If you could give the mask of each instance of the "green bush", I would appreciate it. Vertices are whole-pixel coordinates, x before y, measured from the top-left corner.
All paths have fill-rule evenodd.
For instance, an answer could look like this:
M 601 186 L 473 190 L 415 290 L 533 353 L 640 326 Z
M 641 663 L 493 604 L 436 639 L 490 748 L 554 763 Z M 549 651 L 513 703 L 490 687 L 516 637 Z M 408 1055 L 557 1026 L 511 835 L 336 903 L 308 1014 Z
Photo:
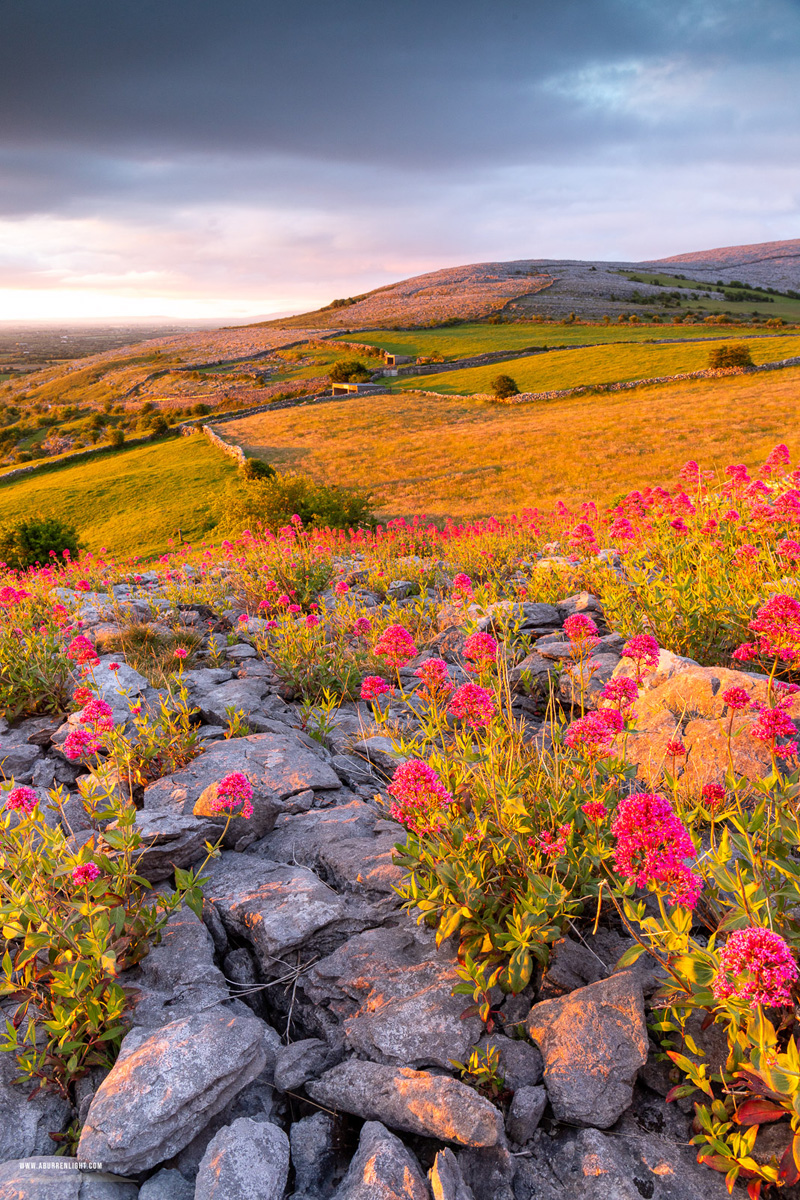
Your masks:
M 366 526 L 372 527 L 375 523 L 371 495 L 366 491 L 316 483 L 304 475 L 275 473 L 272 477 L 230 482 L 220 504 L 220 526 L 229 533 L 238 533 L 247 528 L 256 531 L 259 527 L 273 532 L 288 524 L 293 516 L 299 516 L 304 526 L 343 528 Z
M 110 437 L 110 442 L 113 448 L 119 448 L 123 446 L 125 441 L 124 431 L 120 428 L 116 428 L 112 430 Z
M 39 563 L 46 565 L 49 561 L 51 550 L 61 559 L 64 550 L 68 550 L 72 556 L 76 556 L 80 548 L 77 532 L 73 527 L 55 517 L 36 515 L 0 525 L 0 560 L 15 569 L 24 569 Z
M 169 431 L 169 426 L 166 418 L 162 415 L 158 414 L 153 419 L 150 427 L 151 433 L 151 437 L 155 439 L 164 435 Z
M 275 469 L 269 464 L 260 459 L 248 458 L 241 467 L 240 473 L 243 478 L 248 481 L 271 478 L 275 476 Z
M 500 374 L 491 381 L 490 386 L 496 398 L 501 399 L 507 398 L 519 394 L 519 389 L 515 380 L 507 374 Z
M 361 382 L 370 379 L 370 372 L 361 361 L 353 359 L 342 359 L 335 362 L 331 368 L 329 375 L 330 381 L 335 383 L 350 382 Z
M 749 367 L 754 365 L 748 345 L 744 343 L 732 343 L 711 348 L 709 355 L 709 368 Z

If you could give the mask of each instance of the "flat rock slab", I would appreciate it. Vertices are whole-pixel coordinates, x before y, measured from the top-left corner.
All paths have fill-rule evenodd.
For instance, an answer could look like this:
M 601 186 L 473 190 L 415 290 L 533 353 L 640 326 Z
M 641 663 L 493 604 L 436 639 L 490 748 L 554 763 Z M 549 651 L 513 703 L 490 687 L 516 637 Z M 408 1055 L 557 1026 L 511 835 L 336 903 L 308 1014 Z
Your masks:
M 103 1162 L 108 1169 L 122 1174 L 143 1172 L 173 1157 L 186 1146 L 231 1099 L 260 1074 L 266 1064 L 265 1025 L 255 1017 L 233 1016 L 227 1010 L 214 1009 L 168 1024 L 156 1032 L 134 1029 L 124 1038 L 118 1060 L 97 1091 L 90 1105 L 78 1148 L 78 1159 Z
M 405 840 L 405 833 L 399 825 L 380 818 L 371 807 L 359 800 L 320 811 L 280 817 L 274 830 L 263 842 L 263 854 L 277 861 L 298 862 L 318 870 L 338 887 L 392 894 L 394 885 L 400 881 L 402 872 L 392 861 L 393 847 Z
M 271 1123 L 242 1117 L 219 1130 L 211 1140 L 200 1163 L 196 1181 L 195 1200 L 279 1200 L 284 1194 L 290 1159 L 289 1141 L 283 1130 Z
M 73 1112 L 69 1103 L 54 1093 L 38 1090 L 30 1101 L 31 1085 L 15 1085 L 12 1081 L 19 1077 L 20 1069 L 13 1054 L 0 1052 L 0 1161 L 47 1154 L 55 1145 L 48 1134 L 63 1132 L 73 1119 Z
M 351 1163 L 346 1176 L 335 1193 L 334 1200 L 430 1200 L 430 1193 L 417 1160 L 398 1138 L 377 1121 L 369 1121 L 362 1128 L 358 1150 Z
M 310 739 L 288 733 L 256 733 L 243 738 L 224 740 L 213 745 L 185 768 L 152 784 L 144 791 L 144 808 L 148 810 L 167 810 L 190 815 L 205 789 L 231 772 L 241 772 L 247 776 L 253 788 L 253 806 L 272 804 L 306 790 L 325 790 L 340 789 L 341 783 L 335 772 L 307 743 Z
M 416 1066 L 437 1066 L 449 1069 L 451 1059 L 464 1061 L 483 1028 L 478 1016 L 461 1020 L 465 1005 L 463 997 L 451 995 L 458 978 L 455 960 L 436 950 L 434 939 L 423 940 L 415 929 L 383 927 L 355 935 L 325 959 L 314 966 L 302 982 L 303 993 L 314 1004 L 325 1004 L 344 1023 L 345 1043 L 354 1052 L 377 1062 Z M 525 1048 L 538 1058 L 538 1053 L 531 1047 Z
M 205 857 L 205 841 L 216 841 L 220 831 L 217 824 L 205 818 L 173 812 L 139 810 L 136 814 L 136 825 L 143 838 L 142 854 L 137 872 L 154 884 L 173 878 L 175 867 L 185 868 Z
M 153 1029 L 169 1024 L 181 1018 L 205 1011 L 230 999 L 230 993 L 224 976 L 214 962 L 214 944 L 206 926 L 188 908 L 183 908 L 170 917 L 162 933 L 162 939 L 139 964 L 124 973 L 119 982 L 127 989 L 131 989 L 134 1006 L 132 1018 L 134 1026 Z
M 576 990 L 561 998 L 544 1001 L 533 1006 L 526 1022 L 527 1034 L 538 1044 L 544 1058 L 544 1081 L 555 1118 L 572 1124 L 608 1129 L 631 1104 L 634 1085 L 639 1068 L 646 1063 L 648 1046 L 641 985 L 629 972 L 623 972 Z
M 320 1104 L 359 1116 L 370 1121 L 379 1121 L 391 1128 L 462 1145 L 480 1147 L 496 1145 L 504 1136 L 501 1114 L 491 1103 L 466 1085 L 448 1076 L 435 1076 L 427 1072 L 388 1066 L 352 1059 L 331 1069 L 317 1081 L 306 1085 L 307 1093 Z
M 347 906 L 344 900 L 309 870 L 295 865 L 275 863 L 257 856 L 226 852 L 208 868 L 209 881 L 204 888 L 206 901 L 213 904 L 229 932 L 251 944 L 262 965 L 267 968 L 287 951 L 302 946 L 314 935 L 347 917 Z

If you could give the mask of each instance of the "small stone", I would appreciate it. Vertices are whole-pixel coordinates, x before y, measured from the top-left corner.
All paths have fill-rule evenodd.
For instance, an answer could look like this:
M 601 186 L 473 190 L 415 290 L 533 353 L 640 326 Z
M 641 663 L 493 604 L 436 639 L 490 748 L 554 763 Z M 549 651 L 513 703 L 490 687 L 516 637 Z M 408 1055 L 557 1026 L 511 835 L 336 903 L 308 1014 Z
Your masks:
M 437 1153 L 434 1164 L 429 1173 L 430 1182 L 433 1200 L 474 1200 L 473 1193 L 464 1180 L 459 1164 L 452 1150 L 445 1148 Z
M 531 1139 L 539 1125 L 547 1103 L 547 1092 L 543 1086 L 526 1086 L 518 1089 L 514 1094 L 506 1120 L 506 1130 L 511 1141 L 522 1146 Z
M 210 1141 L 199 1167 L 195 1190 L 195 1200 L 279 1200 L 283 1195 L 288 1174 L 290 1157 L 288 1139 L 283 1131 L 273 1123 L 242 1117 L 220 1130 Z
M 328 1113 L 317 1112 L 292 1124 L 290 1131 L 291 1159 L 295 1174 L 295 1192 L 300 1195 L 308 1194 L 315 1195 L 328 1190 L 323 1186 L 330 1180 L 335 1164 L 335 1122 Z
M 163 1168 L 144 1183 L 139 1190 L 138 1200 L 194 1200 L 195 1194 L 194 1184 L 186 1179 L 177 1169 Z
M 277 1088 L 284 1092 L 297 1090 L 309 1080 L 318 1077 L 323 1071 L 329 1057 L 329 1047 L 324 1041 L 314 1038 L 302 1040 L 281 1048 L 277 1055 L 274 1070 L 274 1081 Z

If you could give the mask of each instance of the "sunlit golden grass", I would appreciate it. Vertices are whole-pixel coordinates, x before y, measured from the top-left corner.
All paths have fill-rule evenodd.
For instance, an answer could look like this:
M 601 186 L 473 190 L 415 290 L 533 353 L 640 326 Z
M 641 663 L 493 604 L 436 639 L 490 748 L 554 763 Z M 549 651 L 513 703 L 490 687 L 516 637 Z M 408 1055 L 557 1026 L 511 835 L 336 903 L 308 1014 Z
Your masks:
M 106 546 L 112 553 L 149 556 L 167 549 L 167 541 L 180 531 L 184 540 L 196 539 L 214 525 L 213 509 L 216 497 L 235 470 L 235 464 L 201 435 L 179 438 L 103 455 L 88 462 L 46 470 L 0 486 L 0 522 L 37 513 L 59 516 L 76 527 L 85 546 L 95 552 Z
M 676 345 L 651 344 L 602 346 L 565 350 L 517 359 L 507 364 L 471 368 L 403 379 L 396 387 L 418 387 L 450 394 L 491 392 L 491 382 L 499 372 L 510 374 L 522 392 L 548 391 L 593 384 L 658 377 L 700 370 L 708 366 L 710 348 L 708 344 L 681 343 Z M 758 364 L 800 355 L 800 336 L 748 340 L 753 361 Z M 742 341 L 740 337 L 731 337 L 730 341 Z
M 800 412 L 800 368 L 789 368 L 774 374 L 739 376 L 636 389 L 625 392 L 511 406 L 445 397 L 433 399 L 411 394 L 362 397 L 246 418 L 224 425 L 224 436 L 280 468 L 301 470 L 324 482 L 372 487 L 383 515 L 427 514 L 464 518 L 513 512 L 525 506 L 549 507 L 561 500 L 569 504 L 591 499 L 605 504 L 624 491 L 649 485 L 672 483 L 679 468 L 690 458 L 721 468 L 732 461 L 757 466 L 777 441 L 786 441 L 794 457 L 800 448 L 797 429 Z

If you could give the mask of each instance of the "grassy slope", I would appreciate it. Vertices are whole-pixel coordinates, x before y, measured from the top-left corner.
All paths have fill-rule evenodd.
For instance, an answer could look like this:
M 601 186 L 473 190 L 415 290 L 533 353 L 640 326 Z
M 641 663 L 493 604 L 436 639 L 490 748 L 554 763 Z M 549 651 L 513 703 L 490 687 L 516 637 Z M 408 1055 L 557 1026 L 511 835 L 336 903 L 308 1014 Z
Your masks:
M 572 504 L 589 498 L 606 503 L 625 489 L 674 481 L 676 471 L 689 457 L 721 468 L 730 462 L 759 463 L 777 441 L 786 441 L 795 456 L 800 442 L 791 436 L 800 418 L 800 368 L 790 368 L 772 375 L 731 377 L 512 407 L 442 397 L 440 401 L 407 394 L 344 400 L 313 407 L 259 415 L 225 425 L 225 436 L 279 466 L 301 469 L 324 481 L 372 487 L 384 515 L 423 513 L 464 517 L 512 512 L 524 506 L 551 506 L 560 499 Z
M 397 389 L 417 387 L 449 394 L 491 392 L 491 380 L 500 372 L 513 376 L 521 392 L 547 391 L 589 384 L 665 376 L 702 369 L 708 365 L 709 345 L 682 343 L 677 345 L 624 345 L 589 347 L 521 358 L 509 363 L 404 378 L 392 386 Z M 752 339 L 750 343 L 753 362 L 760 363 L 800 355 L 800 337 L 795 335 L 778 338 Z
M 542 324 L 530 323 L 493 325 L 476 323 L 449 328 L 407 331 L 373 331 L 348 335 L 347 340 L 380 347 L 392 353 L 423 355 L 439 352 L 448 360 L 491 351 L 515 350 L 539 346 L 566 346 L 628 342 L 637 343 L 663 339 L 689 340 L 719 338 L 738 340 L 768 335 L 770 331 L 712 325 L 622 325 Z
M 180 529 L 185 541 L 200 537 L 211 526 L 210 511 L 215 494 L 236 469 L 233 462 L 209 444 L 205 437 L 197 436 L 166 441 L 102 456 L 96 461 L 44 472 L 0 486 L 0 521 L 38 512 L 61 516 L 76 526 L 85 545 L 94 552 L 106 546 L 112 553 L 147 557 L 166 549 L 167 540 Z

